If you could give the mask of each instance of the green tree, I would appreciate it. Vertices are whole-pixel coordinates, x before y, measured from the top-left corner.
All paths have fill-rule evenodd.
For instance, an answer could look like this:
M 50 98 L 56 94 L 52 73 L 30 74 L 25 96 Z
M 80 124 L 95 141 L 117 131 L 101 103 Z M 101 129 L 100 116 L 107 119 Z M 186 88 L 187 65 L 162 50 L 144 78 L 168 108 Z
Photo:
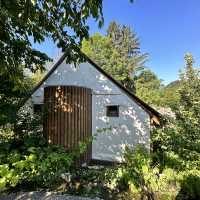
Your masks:
M 87 19 L 91 17 L 95 18 L 101 27 L 103 22 L 102 9 L 102 0 L 85 1 L 67 0 L 60 1 L 44 0 L 8 0 L 6 1 L 0 1 L 0 17 L 1 21 L 0 26 L 0 47 L 1 69 L 7 70 L 11 73 L 16 71 L 18 66 L 22 64 L 27 68 L 34 71 L 41 67 L 48 58 L 48 56 L 41 52 L 33 49 L 31 41 L 40 43 L 44 41 L 47 36 L 53 40 L 61 50 L 68 52 L 67 56 L 70 61 L 78 55 L 75 54 L 77 45 L 83 38 L 88 37 L 88 32 L 89 28 L 87 25 Z
M 154 129 L 155 133 L 153 135 L 153 140 L 154 144 L 157 144 L 157 149 L 161 149 L 158 151 L 163 152 L 159 155 L 165 155 L 162 153 L 172 152 L 177 157 L 176 161 L 177 165 L 172 167 L 181 168 L 196 168 L 200 169 L 200 72 L 198 68 L 193 67 L 194 60 L 191 54 L 186 54 L 185 58 L 186 64 L 185 68 L 180 75 L 180 87 L 178 91 L 179 95 L 179 102 L 176 106 L 174 110 L 175 114 L 175 118 L 169 118 L 166 122 L 162 129 Z M 170 163 L 175 158 L 174 156 L 169 159 Z
M 162 106 L 163 104 L 162 97 L 163 91 L 162 93 L 163 89 L 162 81 L 157 77 L 155 73 L 154 73 L 150 70 L 144 70 L 142 73 L 137 76 L 136 83 L 136 92 L 137 96 L 147 103 L 153 106 Z
M 168 106 L 172 108 L 172 110 L 176 110 L 180 103 L 180 93 L 179 89 L 182 88 L 182 79 L 180 76 L 180 80 L 177 80 L 172 82 L 165 87 L 163 93 L 163 103 Z M 192 68 L 194 63 L 194 60 L 192 55 L 190 54 L 186 54 L 185 57 L 186 63 L 186 67 L 188 68 Z
M 100 26 L 103 24 L 102 7 L 102 0 L 85 0 L 81 1 L 71 0 L 62 0 L 58 1 L 52 0 L 0 0 L 0 69 L 1 90 L 0 91 L 0 118 L 1 116 L 0 123 L 7 123 L 13 121 L 20 101 L 28 91 L 27 85 L 25 83 L 27 79 L 23 70 L 27 69 L 34 73 L 39 69 L 43 71 L 45 62 L 50 59 L 47 55 L 33 48 L 32 43 L 42 43 L 47 37 L 52 39 L 57 44 L 58 48 L 62 48 L 63 51 L 67 52 L 67 57 L 68 61 L 74 61 L 78 59 L 79 55 L 77 51 L 77 46 L 79 46 L 83 38 L 88 37 L 88 32 L 89 28 L 87 24 L 87 19 L 90 17 L 94 18 Z
M 122 81 L 126 78 L 126 69 L 124 64 L 123 66 L 123 58 L 121 58 L 119 52 L 112 45 L 111 40 L 109 37 L 103 36 L 98 33 L 96 33 L 86 41 L 87 40 L 83 41 L 82 48 L 83 52 L 84 52 L 89 56 L 98 64 L 108 73 L 115 77 L 117 80 Z
M 110 37 L 113 45 L 118 51 L 120 55 L 120 57 L 124 58 L 124 65 L 126 66 L 127 76 L 126 74 L 126 79 L 122 82 L 125 86 L 131 90 L 135 90 L 134 83 L 134 78 L 138 72 L 140 72 L 144 69 L 144 65 L 147 59 L 148 55 L 146 54 L 142 54 L 140 50 L 140 44 L 139 39 L 134 31 L 132 31 L 130 27 L 123 25 L 119 25 L 114 21 L 110 23 L 110 24 L 107 31 L 107 36 Z
M 46 71 L 44 71 L 38 70 L 37 72 L 31 75 L 30 80 L 30 81 L 32 85 L 32 87 L 36 86 L 43 78 L 46 74 Z
M 115 22 L 112 22 L 109 27 L 106 36 L 103 36 L 98 33 L 95 34 L 87 40 L 84 40 L 82 44 L 82 50 L 89 56 L 107 72 L 112 75 L 115 79 L 119 81 L 128 89 L 132 92 L 135 92 L 135 87 L 134 83 L 135 75 L 144 68 L 144 64 L 147 58 L 147 54 L 141 54 L 139 51 L 139 41 L 135 34 L 129 27 L 117 25 Z
M 147 55 L 145 54 L 142 55 L 140 51 L 140 44 L 139 39 L 134 31 L 132 31 L 130 27 L 123 25 L 119 25 L 114 21 L 110 23 L 110 24 L 107 31 L 107 36 L 111 38 L 112 43 L 115 48 L 118 49 L 121 56 L 126 58 L 128 60 L 129 58 L 129 62 L 127 62 L 129 68 L 138 67 L 140 70 L 140 67 L 143 67 L 144 63 L 147 60 L 145 59 Z M 140 57 L 140 59 L 135 59 L 138 57 Z M 138 65 L 138 66 L 136 65 L 137 63 Z
M 178 91 L 181 85 L 181 84 L 180 80 L 175 80 L 177 81 L 174 81 L 170 83 L 166 86 L 164 87 L 163 94 L 163 104 L 164 104 L 168 107 L 172 108 L 173 111 L 175 107 L 176 108 L 179 104 L 180 97 L 179 92 L 180 91 Z
M 185 70 L 180 74 L 181 86 L 179 90 L 180 98 L 180 102 L 179 106 L 176 110 L 176 116 L 180 141 L 179 141 L 181 145 L 180 152 L 182 156 L 187 155 L 186 158 L 187 159 L 193 155 L 194 155 L 194 159 L 199 159 L 200 162 L 200 73 L 199 69 L 194 68 L 193 66 L 194 60 L 192 55 L 190 54 L 186 54 L 185 56 L 186 66 Z M 195 154 L 198 153 L 198 156 Z
M 7 73 L 0 73 L 0 81 L 1 85 L 0 90 L 0 125 L 3 125 L 8 123 L 12 123 L 15 121 L 16 117 L 17 106 L 22 97 L 24 97 L 27 93 L 27 92 L 31 87 L 31 83 L 30 78 L 26 77 L 24 77 L 23 72 L 23 68 L 19 69 L 21 70 L 18 70 L 17 78 L 15 79 L 10 79 L 9 76 L 11 74 Z

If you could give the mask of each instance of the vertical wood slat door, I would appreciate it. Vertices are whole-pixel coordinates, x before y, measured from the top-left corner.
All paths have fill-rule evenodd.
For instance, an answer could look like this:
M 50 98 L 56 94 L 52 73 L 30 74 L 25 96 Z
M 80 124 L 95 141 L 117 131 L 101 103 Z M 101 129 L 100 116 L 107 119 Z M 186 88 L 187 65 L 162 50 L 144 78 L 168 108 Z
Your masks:
M 54 144 L 63 145 L 67 150 L 72 150 L 78 147 L 80 142 L 87 142 L 92 136 L 92 94 L 91 89 L 82 87 L 72 86 L 49 86 L 44 88 L 44 103 L 45 111 L 44 130 L 45 136 L 50 144 Z M 81 164 L 85 162 L 87 163 L 90 161 L 92 153 L 91 154 L 92 149 L 90 143 L 87 148 L 87 151 L 83 154 L 78 162 Z

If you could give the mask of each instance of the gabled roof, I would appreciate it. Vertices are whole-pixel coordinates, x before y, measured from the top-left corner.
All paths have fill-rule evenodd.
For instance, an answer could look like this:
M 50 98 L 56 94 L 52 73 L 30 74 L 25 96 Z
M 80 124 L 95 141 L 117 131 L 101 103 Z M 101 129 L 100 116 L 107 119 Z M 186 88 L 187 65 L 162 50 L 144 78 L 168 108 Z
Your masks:
M 92 60 L 86 55 L 82 52 L 80 52 L 82 55 L 86 60 L 89 63 L 93 66 L 102 74 L 106 77 L 113 83 L 118 87 L 128 96 L 141 107 L 151 116 L 152 123 L 153 122 L 158 125 L 160 122 L 161 114 L 154 109 L 139 98 L 134 94 L 124 87 L 121 83 L 116 80 L 110 75 L 107 73 L 99 66 Z M 26 99 L 27 100 L 43 83 L 57 68 L 65 59 L 66 57 L 66 53 L 64 53 L 51 69 L 43 78 L 38 84 L 30 93 Z

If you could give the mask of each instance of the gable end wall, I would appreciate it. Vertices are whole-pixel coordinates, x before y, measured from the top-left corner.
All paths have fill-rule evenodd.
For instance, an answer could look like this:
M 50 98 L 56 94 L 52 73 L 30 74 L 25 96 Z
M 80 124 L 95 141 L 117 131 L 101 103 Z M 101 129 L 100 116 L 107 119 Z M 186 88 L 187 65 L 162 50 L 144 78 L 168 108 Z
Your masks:
M 44 87 L 55 85 L 73 85 L 85 87 L 92 89 L 92 114 L 93 118 L 92 123 L 92 131 L 95 138 L 92 145 L 92 157 L 93 159 L 122 162 L 122 154 L 125 147 L 127 145 L 134 147 L 137 143 L 144 143 L 149 149 L 150 129 L 150 119 L 149 114 L 140 107 L 112 82 L 89 63 L 82 63 L 76 69 L 73 64 L 68 64 L 64 61 L 32 95 L 32 100 L 34 104 L 38 104 L 43 103 L 43 99 Z M 119 105 L 119 117 L 106 117 L 106 105 Z

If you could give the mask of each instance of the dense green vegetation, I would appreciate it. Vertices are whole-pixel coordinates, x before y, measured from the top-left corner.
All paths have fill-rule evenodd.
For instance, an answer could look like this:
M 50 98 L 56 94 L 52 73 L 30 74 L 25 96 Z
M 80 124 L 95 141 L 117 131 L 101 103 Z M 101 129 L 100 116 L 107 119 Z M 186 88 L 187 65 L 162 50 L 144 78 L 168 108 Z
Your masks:
M 111 22 L 108 28 L 106 37 L 97 33 L 88 39 L 90 40 L 84 40 L 82 44 L 82 51 L 91 58 L 100 66 L 117 80 L 119 81 L 127 88 L 132 92 L 135 92 L 135 88 L 134 79 L 135 75 L 139 73 L 140 71 L 144 69 L 144 64 L 148 56 L 148 55 L 140 52 L 140 45 L 139 40 L 135 33 L 127 26 L 121 26 L 115 22 Z
M 87 24 L 88 17 L 96 20 L 99 26 L 101 27 L 103 23 L 102 6 L 102 0 L 85 1 L 67 0 L 60 1 L 44 0 L 8 0 L 4 1 L 0 1 L 0 61 L 0 80 L 1 84 L 0 95 L 0 125 L 8 123 L 14 123 L 16 118 L 16 112 L 21 104 L 20 103 L 25 94 L 27 94 L 30 88 L 26 85 L 26 75 L 23 71 L 27 70 L 35 73 L 38 70 L 44 70 L 44 63 L 50 59 L 48 55 L 33 48 L 33 43 L 40 43 L 44 42 L 46 38 L 50 38 L 62 51 L 68 52 L 67 56 L 68 61 L 76 61 L 80 58 L 77 49 L 83 39 L 88 37 L 89 28 Z
M 67 172 L 65 171 L 70 171 L 70 168 L 74 167 L 76 163 L 75 162 L 85 151 L 86 143 L 80 143 L 79 147 L 74 149 L 70 152 L 63 148 L 64 147 L 48 144 L 46 139 L 43 137 L 43 133 L 41 127 L 44 116 L 41 116 L 31 113 L 30 110 L 25 107 L 20 110 L 18 115 L 17 122 L 14 129 L 8 126 L 0 129 L 0 191 L 10 190 L 16 188 L 35 189 L 43 187 L 44 188 L 51 187 L 60 178 L 61 174 Z
M 136 94 L 144 101 L 149 104 L 153 106 L 161 106 L 164 104 L 163 99 L 164 86 L 163 86 L 161 81 L 156 75 L 156 74 L 151 71 L 146 69 L 147 70 L 143 70 L 136 78 L 135 85 L 136 83 Z
M 28 137 L 23 140 L 17 143 L 14 141 L 10 141 L 6 143 L 1 144 L 0 164 L 0 190 L 4 190 L 6 189 L 13 188 L 18 185 L 19 188 L 21 185 L 25 187 L 34 188 L 48 186 L 54 182 L 60 175 L 60 173 L 64 172 L 69 169 L 72 163 L 72 155 L 66 153 L 66 151 L 60 147 L 45 144 L 43 138 L 37 137 Z

